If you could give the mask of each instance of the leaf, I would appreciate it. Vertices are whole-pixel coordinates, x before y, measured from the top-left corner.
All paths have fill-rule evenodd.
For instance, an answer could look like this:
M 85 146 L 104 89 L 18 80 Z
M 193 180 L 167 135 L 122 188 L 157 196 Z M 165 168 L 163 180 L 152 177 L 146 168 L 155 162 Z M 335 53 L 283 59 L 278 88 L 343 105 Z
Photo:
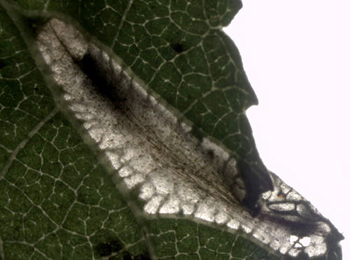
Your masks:
M 3 1 L 0 18 L 1 46 L 0 60 L 1 86 L 1 132 L 0 218 L 0 256 L 4 259 L 53 258 L 61 259 L 120 258 L 146 259 L 150 258 L 203 259 L 278 259 L 299 254 L 300 259 L 308 258 L 307 254 L 320 256 L 313 259 L 342 259 L 338 242 L 342 237 L 329 221 L 323 218 L 312 206 L 265 168 L 257 153 L 249 124 L 243 112 L 257 101 L 244 73 L 238 52 L 232 42 L 220 29 L 229 23 L 241 6 L 240 1 L 206 1 L 203 7 L 200 1 L 163 1 L 117 2 L 92 1 L 86 2 L 60 1 L 42 2 L 24 1 L 17 4 Z M 136 110 L 136 97 L 124 90 L 134 90 L 138 87 L 129 79 L 130 75 L 157 98 L 156 107 L 172 111 L 191 128 L 188 138 L 191 144 L 193 133 L 202 146 L 209 146 L 208 154 L 203 155 L 197 147 L 186 157 L 187 145 L 182 142 L 183 151 L 171 152 L 162 133 L 144 128 L 158 129 L 159 117 L 152 126 L 153 112 L 140 124 L 143 114 L 155 103 L 142 101 L 144 110 Z M 156 184 L 141 178 L 148 168 L 142 160 L 138 175 L 127 152 L 132 150 L 142 158 L 160 159 L 159 170 L 173 170 L 175 184 L 180 190 L 187 183 L 203 201 L 195 203 L 196 211 L 181 203 L 182 211 L 171 212 L 175 207 L 170 193 L 159 190 L 149 198 L 150 192 L 147 188 L 168 189 L 161 171 L 148 175 Z M 190 180 L 179 172 L 192 173 L 190 166 L 199 167 L 201 158 L 216 161 L 219 151 L 235 162 L 244 181 L 247 192 L 243 198 L 231 191 L 207 169 L 207 163 L 199 170 L 209 175 L 194 175 Z M 118 141 L 124 142 L 142 137 L 137 145 L 122 143 L 121 155 L 107 145 L 114 141 L 106 125 L 114 120 L 109 115 L 117 116 L 127 130 Z M 263 210 L 255 219 L 248 214 L 247 209 L 253 214 L 259 196 L 273 187 L 274 191 L 263 194 Z M 87 132 L 99 127 L 88 125 L 91 116 L 106 118 L 108 122 L 98 121 L 105 133 Z M 288 249 L 270 238 L 279 233 L 284 238 L 295 238 Z M 71 79 L 90 93 L 84 99 L 75 95 Z M 119 75 L 114 75 L 109 66 L 114 60 L 120 61 Z M 221 205 L 232 207 L 235 220 L 222 213 Z M 109 88 L 110 79 L 118 76 L 119 92 Z M 309 236 L 314 246 L 302 246 L 303 237 Z M 304 209 L 285 212 L 289 205 L 298 205 Z M 265 235 L 270 223 L 277 230 L 270 236 Z M 58 16 L 67 23 L 48 20 L 53 16 Z M 63 55 L 50 62 L 50 53 Z M 103 54 L 118 55 L 114 58 L 104 58 Z M 87 98 L 98 96 L 86 106 Z M 94 43 L 85 49 L 86 39 Z M 162 201 L 161 207 L 154 202 L 158 197 Z M 163 155 L 152 156 L 158 148 Z M 217 198 L 216 205 L 210 204 L 212 198 Z M 74 26 L 78 27 L 83 36 L 78 33 Z M 73 42 L 65 42 L 71 36 Z M 123 160 L 121 165 L 112 164 Z M 219 186 L 225 189 L 218 193 Z M 287 217 L 278 215 L 282 211 Z M 210 213 L 211 208 L 219 211 Z M 117 161 L 111 157 L 120 156 Z

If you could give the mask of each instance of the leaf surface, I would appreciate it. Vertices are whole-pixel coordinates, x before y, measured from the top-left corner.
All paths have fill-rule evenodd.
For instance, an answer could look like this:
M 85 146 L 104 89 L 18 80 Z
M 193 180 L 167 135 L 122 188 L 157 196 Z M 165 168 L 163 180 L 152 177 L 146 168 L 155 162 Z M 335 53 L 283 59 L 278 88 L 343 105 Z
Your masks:
M 2 1 L 0 19 L 1 47 L 0 60 L 1 108 L 0 209 L 0 256 L 4 259 L 82 259 L 123 258 L 146 259 L 153 258 L 172 259 L 282 259 L 283 255 L 240 231 L 234 232 L 215 224 L 210 225 L 184 216 L 166 218 L 161 215 L 151 219 L 141 212 L 138 201 L 133 193 L 125 193 L 121 187 L 116 188 L 108 169 L 80 136 L 70 118 L 59 110 L 48 87 L 50 83 L 41 64 L 33 34 L 41 27 L 42 17 L 49 17 L 55 14 L 73 23 L 78 23 L 91 37 L 111 49 L 123 62 L 122 67 L 127 68 L 143 83 L 143 87 L 159 95 L 161 101 L 179 111 L 178 116 L 192 123 L 200 137 L 210 136 L 222 144 L 249 169 L 248 187 L 256 187 L 253 200 L 263 192 L 270 189 L 270 175 L 261 161 L 256 150 L 250 127 L 245 115 L 245 109 L 258 102 L 244 73 L 238 51 L 231 40 L 221 31 L 221 27 L 228 24 L 241 6 L 240 1 L 178 1 L 90 1 L 81 3 L 74 1 L 29 1 L 17 2 L 21 7 Z M 41 18 L 33 17 L 39 13 Z

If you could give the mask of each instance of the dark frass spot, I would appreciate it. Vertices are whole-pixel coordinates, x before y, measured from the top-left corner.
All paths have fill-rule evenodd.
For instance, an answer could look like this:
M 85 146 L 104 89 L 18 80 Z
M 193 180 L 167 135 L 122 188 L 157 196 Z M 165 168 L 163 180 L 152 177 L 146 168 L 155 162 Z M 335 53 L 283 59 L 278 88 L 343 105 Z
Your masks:
M 183 45 L 179 43 L 173 43 L 170 45 L 173 50 L 177 53 L 181 53 L 185 51 L 185 49 Z
M 123 248 L 123 247 L 120 241 L 116 239 L 106 242 L 97 244 L 96 249 L 97 253 L 102 257 L 111 255 L 112 253 L 116 253 L 122 250 Z
M 215 155 L 213 150 L 208 150 L 207 153 L 207 155 L 210 160 L 214 160 L 215 159 Z
M 82 71 L 86 74 L 91 81 L 94 87 L 101 95 L 110 100 L 113 104 L 117 105 L 126 100 L 122 97 L 121 97 L 115 82 L 110 78 L 111 72 L 104 68 L 100 61 L 90 55 L 88 52 L 80 61 L 76 61 L 80 67 Z

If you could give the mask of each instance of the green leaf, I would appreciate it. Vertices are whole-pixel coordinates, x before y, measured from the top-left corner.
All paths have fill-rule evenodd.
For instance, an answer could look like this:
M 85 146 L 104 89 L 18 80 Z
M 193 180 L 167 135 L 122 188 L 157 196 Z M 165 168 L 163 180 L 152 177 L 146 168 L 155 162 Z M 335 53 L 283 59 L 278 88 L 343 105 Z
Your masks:
M 106 259 L 285 259 L 297 255 L 299 259 L 341 259 L 341 252 L 337 242 L 343 238 L 329 221 L 320 215 L 311 204 L 267 170 L 259 157 L 245 112 L 257 99 L 246 77 L 238 51 L 233 43 L 222 31 L 241 7 L 241 1 L 95 1 L 0 1 L 0 109 L 0 155 L 0 257 L 4 259 Z M 167 128 L 160 125 L 167 115 L 166 111 L 174 113 L 182 128 Z M 146 101 L 136 95 L 138 85 L 156 98 L 156 102 Z M 116 74 L 110 67 L 114 61 L 123 69 Z M 244 186 L 243 196 L 232 187 Z M 306 236 L 311 240 L 310 246 L 301 243 Z M 93 124 L 91 117 L 99 122 L 100 128 Z M 121 90 L 111 88 L 116 81 Z M 108 146 L 117 140 L 120 146 Z M 49 19 L 58 16 L 62 22 Z M 170 135 L 159 130 L 165 130 L 172 131 Z M 294 210 L 285 210 L 294 205 Z

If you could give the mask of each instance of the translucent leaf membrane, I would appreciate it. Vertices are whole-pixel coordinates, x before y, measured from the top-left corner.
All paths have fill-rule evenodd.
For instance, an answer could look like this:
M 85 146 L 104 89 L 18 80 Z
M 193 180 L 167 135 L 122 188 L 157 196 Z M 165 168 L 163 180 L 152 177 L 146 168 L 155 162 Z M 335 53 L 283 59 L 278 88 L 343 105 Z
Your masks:
M 111 167 L 118 187 L 131 197 L 136 196 L 135 207 L 140 207 L 145 218 L 157 215 L 178 219 L 185 218 L 220 225 L 234 233 L 242 233 L 248 238 L 279 254 L 293 258 L 342 259 L 338 242 L 342 237 L 330 222 L 326 219 L 303 197 L 272 173 L 269 174 L 273 182 L 273 190 L 263 194 L 260 200 L 262 206 L 257 216 L 253 217 L 241 203 L 248 191 L 237 166 L 237 161 L 229 152 L 208 138 L 197 138 L 190 123 L 179 119 L 179 114 L 164 104 L 161 98 L 143 87 L 141 82 L 128 70 L 123 70 L 120 59 L 102 50 L 95 44 L 87 41 L 85 37 L 73 27 L 57 19 L 51 19 L 41 30 L 37 37 L 37 43 L 44 59 L 52 72 L 52 76 L 60 90 L 55 98 L 63 111 L 72 118 L 91 147 L 103 156 L 106 166 Z

